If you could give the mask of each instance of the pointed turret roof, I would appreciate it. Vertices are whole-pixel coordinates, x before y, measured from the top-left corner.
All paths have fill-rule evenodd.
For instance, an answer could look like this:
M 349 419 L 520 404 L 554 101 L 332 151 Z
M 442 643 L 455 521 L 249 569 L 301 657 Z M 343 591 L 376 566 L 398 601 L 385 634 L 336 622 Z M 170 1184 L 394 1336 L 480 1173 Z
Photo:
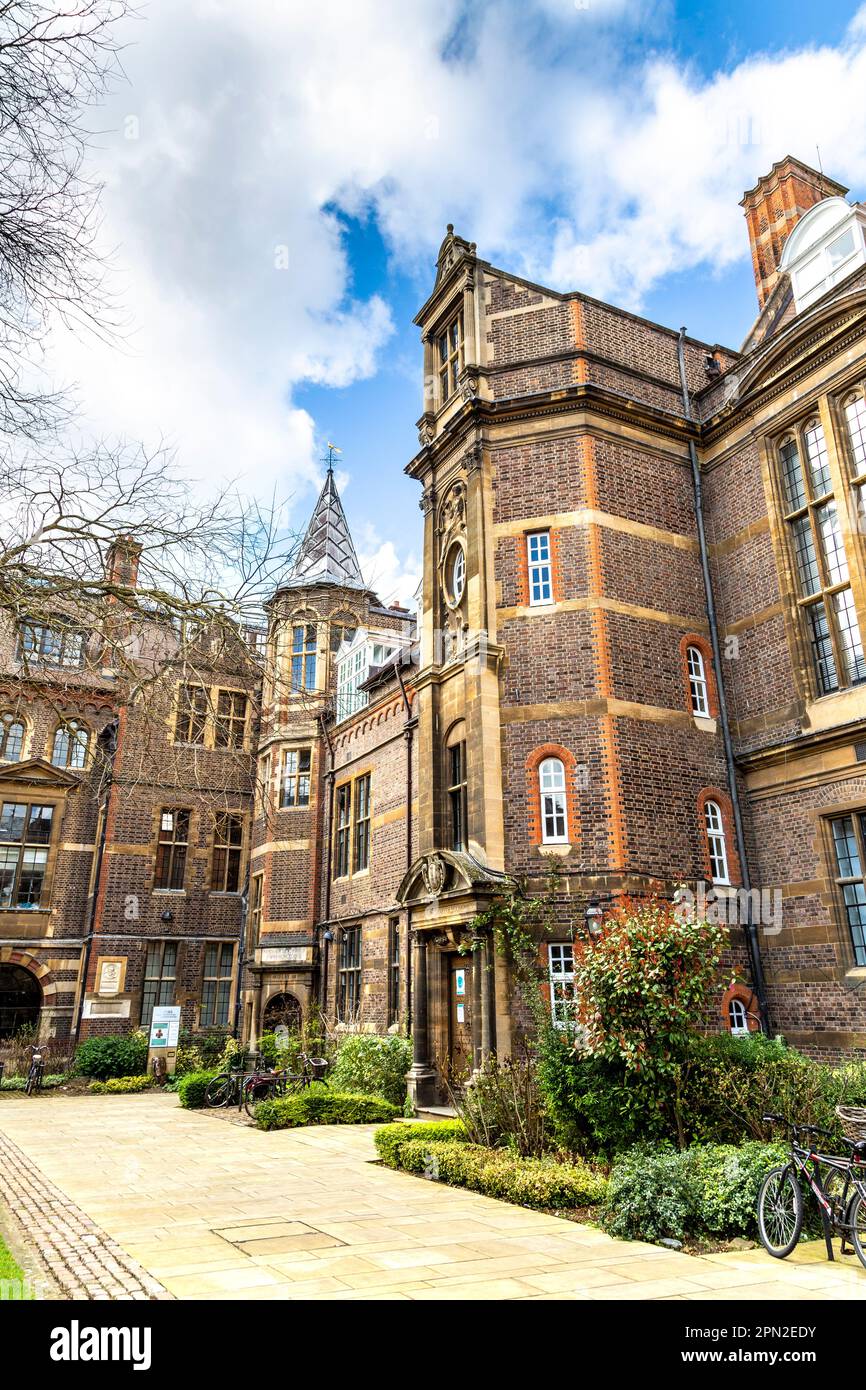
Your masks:
M 293 569 L 290 582 L 296 584 L 330 583 L 363 588 L 364 583 L 355 549 L 334 479 L 333 469 L 329 466 L 324 484 L 309 524 Z

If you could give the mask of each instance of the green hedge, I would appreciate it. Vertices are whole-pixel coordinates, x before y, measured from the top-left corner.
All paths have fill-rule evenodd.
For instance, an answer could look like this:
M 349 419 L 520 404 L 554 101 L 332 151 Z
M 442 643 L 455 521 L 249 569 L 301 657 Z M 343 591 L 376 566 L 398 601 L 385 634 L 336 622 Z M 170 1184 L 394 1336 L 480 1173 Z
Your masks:
M 153 1086 L 153 1078 L 147 1075 L 111 1078 L 106 1081 L 92 1081 L 89 1088 L 91 1093 L 98 1094 L 132 1094 L 142 1092 L 149 1089 Z
M 459 1140 L 429 1140 L 421 1138 L 403 1141 L 395 1152 L 400 1168 L 436 1180 L 532 1208 L 564 1209 L 594 1205 L 604 1199 L 606 1179 L 583 1162 L 563 1162 L 554 1157 L 538 1158 L 520 1158 L 503 1149 L 493 1149 Z
M 256 1124 L 262 1131 L 317 1124 L 363 1124 L 389 1122 L 399 1114 L 399 1108 L 380 1097 L 336 1092 L 324 1086 L 320 1088 L 313 1086 L 298 1095 L 260 1102 L 255 1109 Z
M 465 1126 L 459 1118 L 435 1122 L 395 1123 L 376 1131 L 374 1141 L 382 1162 L 392 1168 L 400 1168 L 400 1150 L 405 1143 L 418 1140 L 431 1141 L 467 1141 Z
M 148 1041 L 143 1032 L 130 1034 L 95 1037 L 82 1042 L 76 1049 L 73 1069 L 77 1074 L 101 1080 L 116 1077 L 139 1076 L 147 1069 Z
M 351 1094 L 369 1094 L 381 1096 L 398 1106 L 402 1107 L 407 1094 L 406 1075 L 412 1063 L 412 1045 L 408 1038 L 395 1034 L 348 1034 L 342 1040 L 328 1081 L 337 1089 Z
M 780 1113 L 838 1132 L 835 1108 L 838 1104 L 866 1104 L 866 1063 L 852 1063 L 839 1069 L 818 1063 L 786 1046 L 783 1040 L 756 1034 L 740 1038 L 723 1035 L 693 1038 L 683 1053 L 669 1087 L 657 1086 L 650 1103 L 640 1108 L 633 1103 L 634 1082 L 622 1065 L 576 1053 L 567 1034 L 559 1038 L 551 1029 L 541 1043 L 539 1081 L 559 1144 L 571 1151 L 614 1156 L 645 1140 L 678 1142 L 676 1111 L 678 1107 L 686 1143 L 739 1143 L 743 1138 L 768 1141 L 777 1136 L 761 1122 L 765 1112 Z
M 185 1108 L 199 1108 L 204 1106 L 207 1087 L 218 1073 L 214 1071 L 200 1071 L 186 1074 L 178 1081 L 176 1089 L 181 1105 Z
M 616 1161 L 610 1176 L 602 1222 L 610 1234 L 626 1239 L 639 1239 L 655 1242 L 667 1237 L 682 1240 L 689 1236 L 753 1236 L 757 1233 L 755 1212 L 758 1190 L 768 1170 L 787 1159 L 789 1151 L 783 1143 L 765 1144 L 753 1141 L 740 1145 L 696 1145 L 682 1152 L 666 1146 L 639 1145 Z

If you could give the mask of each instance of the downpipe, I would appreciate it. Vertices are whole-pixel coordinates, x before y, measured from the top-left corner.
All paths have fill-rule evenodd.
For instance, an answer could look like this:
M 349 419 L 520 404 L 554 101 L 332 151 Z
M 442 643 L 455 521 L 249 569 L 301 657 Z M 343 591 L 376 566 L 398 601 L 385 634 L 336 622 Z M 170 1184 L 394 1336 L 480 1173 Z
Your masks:
M 735 835 L 743 887 L 747 894 L 747 918 L 744 931 L 762 1030 L 765 1034 L 770 1035 L 770 1022 L 765 979 L 757 930 L 753 919 L 750 872 L 746 850 L 742 813 L 729 721 L 716 610 L 708 554 L 703 514 L 703 497 L 700 465 L 694 440 L 689 437 L 688 446 L 692 474 L 697 531 L 719 705 L 719 713 L 734 821 Z M 693 422 L 686 372 L 684 346 L 686 330 L 683 326 L 678 336 L 678 360 L 685 421 Z

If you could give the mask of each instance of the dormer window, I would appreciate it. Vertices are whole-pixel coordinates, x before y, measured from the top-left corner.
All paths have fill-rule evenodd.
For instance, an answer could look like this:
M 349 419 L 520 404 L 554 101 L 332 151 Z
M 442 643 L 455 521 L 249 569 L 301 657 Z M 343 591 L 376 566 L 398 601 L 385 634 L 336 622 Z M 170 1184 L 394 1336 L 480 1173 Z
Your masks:
M 439 386 L 440 404 L 444 404 L 457 389 L 459 374 L 463 364 L 463 316 L 461 311 L 437 338 L 437 346 L 439 369 Z
M 380 667 L 397 654 L 401 646 L 399 639 L 392 635 L 371 633 L 362 628 L 355 635 L 350 643 L 345 644 L 338 655 L 336 666 L 336 685 L 335 718 L 338 723 L 354 715 L 368 703 L 368 692 L 360 688 L 374 669 Z
M 818 202 L 798 223 L 785 244 L 779 267 L 790 274 L 797 311 L 802 311 L 847 277 L 858 267 L 866 263 L 866 209 L 848 204 L 843 197 L 831 197 Z

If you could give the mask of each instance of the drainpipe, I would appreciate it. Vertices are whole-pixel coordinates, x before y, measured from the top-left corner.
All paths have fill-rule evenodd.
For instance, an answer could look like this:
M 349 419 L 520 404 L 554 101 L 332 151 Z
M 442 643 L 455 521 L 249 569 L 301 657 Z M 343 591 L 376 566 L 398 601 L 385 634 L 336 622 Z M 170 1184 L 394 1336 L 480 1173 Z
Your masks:
M 751 881 L 746 849 L 741 808 L 725 691 L 717 617 L 709 563 L 702 505 L 702 481 L 695 441 L 690 437 L 688 445 L 693 481 L 697 530 L 714 665 L 717 677 L 719 712 L 734 820 L 735 835 L 743 885 L 747 895 L 747 919 L 744 929 L 748 954 L 763 1032 L 769 1036 L 770 1026 L 765 979 L 757 931 L 752 914 Z M 686 330 L 683 326 L 678 337 L 678 359 L 685 419 L 689 422 L 693 420 L 686 374 L 684 344 Z
M 404 734 L 406 741 L 406 866 L 407 873 L 413 863 L 412 840 L 413 832 L 412 809 L 413 774 L 413 739 L 415 722 L 402 675 L 398 665 L 396 669 L 406 716 Z M 411 906 L 406 904 L 406 1003 L 407 1027 L 411 1033 L 412 1015 L 412 967 L 411 929 L 412 911 Z
M 83 1014 L 92 944 L 104 888 L 103 875 L 105 852 L 109 830 L 109 822 L 114 794 L 114 774 L 118 759 L 122 737 L 121 723 L 125 726 L 125 710 L 121 710 L 114 724 L 107 767 L 100 836 L 94 873 L 93 894 L 82 962 L 78 1003 L 75 1022 L 70 1041 L 72 1049 L 77 1045 Z
M 324 821 L 327 839 L 326 852 L 326 865 L 324 899 L 324 919 L 326 923 L 330 921 L 331 911 L 331 894 L 334 786 L 335 777 L 333 744 L 324 717 L 320 715 L 320 723 L 328 750 L 329 763 L 326 775 L 328 786 L 327 806 Z M 327 985 L 330 949 L 330 926 L 322 935 L 323 945 L 320 972 L 319 1005 L 323 1022 L 326 1018 L 327 996 Z

